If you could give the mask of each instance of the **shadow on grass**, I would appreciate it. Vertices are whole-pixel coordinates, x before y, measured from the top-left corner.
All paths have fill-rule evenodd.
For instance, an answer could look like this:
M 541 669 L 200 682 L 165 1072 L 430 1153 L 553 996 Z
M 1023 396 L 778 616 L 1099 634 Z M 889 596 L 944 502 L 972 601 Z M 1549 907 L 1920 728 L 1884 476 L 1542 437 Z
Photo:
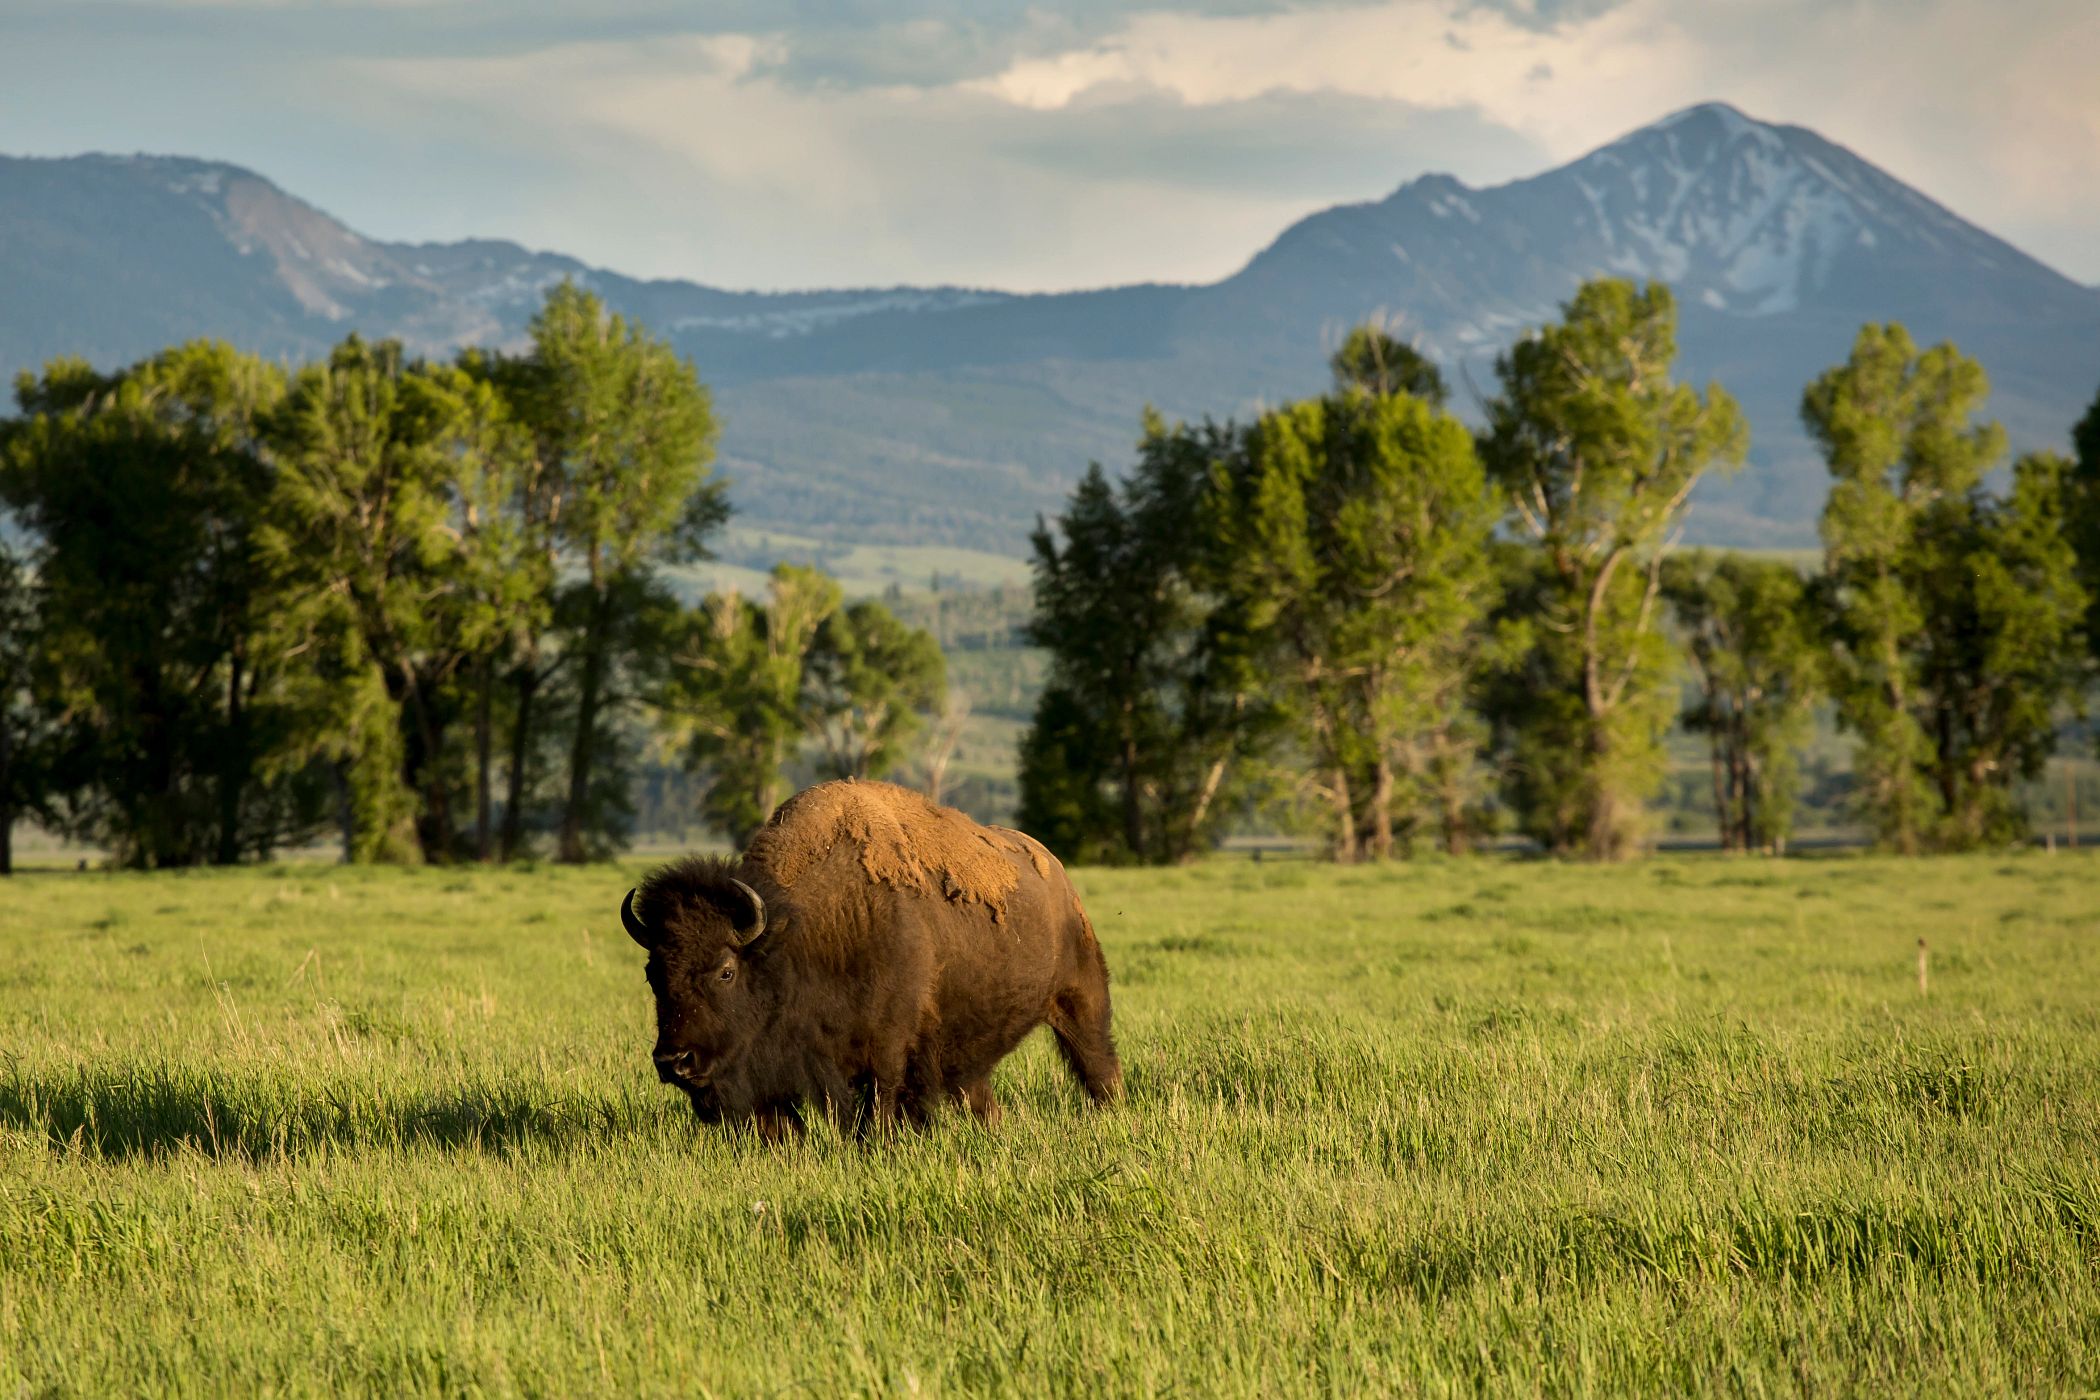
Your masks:
M 336 1150 L 396 1146 L 507 1154 L 524 1149 L 651 1133 L 692 1122 L 682 1103 L 612 1090 L 602 1096 L 565 1094 L 543 1085 L 499 1082 L 452 1089 L 399 1089 L 371 1080 L 313 1084 L 277 1077 L 151 1065 L 133 1072 L 84 1070 L 0 1075 L 0 1127 L 42 1136 L 54 1147 L 120 1159 L 193 1151 L 215 1158 L 256 1162 Z

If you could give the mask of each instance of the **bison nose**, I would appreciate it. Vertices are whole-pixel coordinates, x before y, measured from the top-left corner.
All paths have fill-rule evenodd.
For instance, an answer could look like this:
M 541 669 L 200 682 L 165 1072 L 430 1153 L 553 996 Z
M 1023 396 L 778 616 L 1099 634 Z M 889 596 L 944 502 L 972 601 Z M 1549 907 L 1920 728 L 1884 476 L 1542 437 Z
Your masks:
M 696 1058 L 691 1050 L 658 1053 L 654 1057 L 661 1080 L 666 1083 L 684 1080 L 689 1081 L 698 1077 Z

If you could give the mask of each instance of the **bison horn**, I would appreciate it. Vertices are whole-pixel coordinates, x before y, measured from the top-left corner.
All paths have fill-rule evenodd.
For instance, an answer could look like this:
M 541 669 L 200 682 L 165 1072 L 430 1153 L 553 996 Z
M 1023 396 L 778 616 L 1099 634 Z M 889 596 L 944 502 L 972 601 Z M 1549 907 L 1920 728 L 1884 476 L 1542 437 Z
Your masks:
M 654 941 L 649 929 L 634 912 L 633 905 L 635 891 L 631 888 L 623 900 L 621 908 L 621 919 L 626 930 L 635 941 L 645 948 L 652 948 Z
M 735 932 L 736 940 L 740 945 L 747 945 L 755 940 L 764 932 L 766 925 L 766 910 L 764 900 L 755 889 L 740 880 L 731 879 L 731 883 L 748 899 L 752 910 L 750 922 L 737 928 Z

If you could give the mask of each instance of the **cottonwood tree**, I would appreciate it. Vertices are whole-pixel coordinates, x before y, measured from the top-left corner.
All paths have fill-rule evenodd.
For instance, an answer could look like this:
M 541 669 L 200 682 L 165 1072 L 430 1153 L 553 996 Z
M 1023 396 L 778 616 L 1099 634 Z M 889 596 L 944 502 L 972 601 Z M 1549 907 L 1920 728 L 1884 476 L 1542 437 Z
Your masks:
M 1696 670 L 1700 696 L 1681 716 L 1687 730 L 1705 735 L 1709 743 L 1715 812 L 1723 849 L 1782 852 L 1791 831 L 1799 784 L 1798 754 L 1810 735 L 1814 708 L 1824 692 L 1821 675 L 1824 643 L 1818 624 L 1817 604 L 1799 570 L 1782 561 L 1701 554 L 1672 557 L 1663 568 L 1663 588 Z
M 151 866 L 228 863 L 311 832 L 319 796 L 304 765 L 270 775 L 263 770 L 287 723 L 280 661 L 260 644 L 280 597 L 257 545 L 272 478 L 259 433 L 284 388 L 275 368 L 215 342 L 195 342 L 106 376 L 77 361 L 58 361 L 16 383 L 21 416 L 7 434 L 0 492 L 29 534 L 42 613 L 38 647 L 44 699 L 62 718 L 51 740 L 65 809 L 54 818 L 68 833 L 107 847 L 124 864 Z
M 1748 435 L 1735 401 L 1715 384 L 1701 393 L 1670 378 L 1676 345 L 1676 308 L 1667 287 L 1608 279 L 1587 283 L 1563 309 L 1563 319 L 1526 336 L 1496 361 L 1500 393 L 1489 403 L 1479 450 L 1506 506 L 1509 529 L 1537 549 L 1536 564 L 1517 591 L 1533 605 L 1521 665 L 1526 681 L 1502 690 L 1518 702 L 1502 714 L 1518 776 L 1511 788 L 1524 829 L 1552 850 L 1611 860 L 1629 854 L 1641 838 L 1644 806 L 1663 776 L 1662 738 L 1673 706 L 1668 684 L 1671 659 L 1658 608 L 1662 563 L 1692 491 L 1707 471 L 1741 463 Z
M 580 288 L 566 282 L 552 291 L 533 324 L 531 353 L 489 372 L 504 389 L 513 411 L 531 434 L 534 458 L 525 471 L 522 530 L 548 560 L 573 565 L 574 573 L 554 614 L 551 649 L 534 634 L 522 639 L 511 769 L 515 785 L 530 762 L 538 694 L 550 674 L 542 652 L 557 651 L 574 693 L 556 854 L 566 862 L 589 856 L 591 812 L 603 802 L 593 774 L 614 750 L 611 726 L 633 690 L 622 686 L 622 671 L 635 660 L 634 641 L 649 634 L 637 618 L 662 598 L 650 585 L 661 564 L 706 558 L 705 540 L 728 518 L 725 487 L 710 471 L 716 432 L 709 398 L 690 364 Z M 518 835 L 506 826 L 504 845 L 511 850 Z M 521 792 L 510 808 L 514 822 L 522 803 Z
M 945 658 L 930 632 L 907 626 L 879 601 L 863 600 L 833 610 L 818 627 L 805 662 L 802 683 L 802 714 L 819 750 L 819 771 L 831 778 L 881 778 L 894 771 L 930 715 L 939 711 L 947 689 Z
M 2025 837 L 2028 823 L 2014 791 L 2017 783 L 2038 778 L 2056 744 L 2059 715 L 2078 700 L 2087 670 L 2079 645 L 2088 603 L 2066 528 L 2064 501 L 2071 463 L 2056 453 L 2025 455 L 2013 465 L 2009 489 L 2000 496 L 1975 488 L 1952 511 L 1930 513 L 1924 521 L 1920 565 L 1927 623 L 1919 642 L 1919 676 L 1931 706 L 1927 730 L 1933 746 L 1932 781 L 1940 804 L 1936 844 L 1952 850 L 2002 844 Z
M 1337 860 L 1382 859 L 1395 852 L 1397 812 L 1403 832 L 1440 823 L 1447 846 L 1462 846 L 1466 824 L 1456 773 L 1471 764 L 1470 735 L 1455 723 L 1492 584 L 1487 549 L 1496 513 L 1470 434 L 1458 420 L 1406 390 L 1376 394 L 1356 385 L 1337 365 L 1338 393 L 1266 413 L 1246 431 L 1243 447 L 1216 476 L 1203 519 L 1243 626 L 1272 642 L 1277 694 L 1331 812 L 1330 843 Z
M 462 707 L 459 679 L 497 641 L 510 564 L 497 512 L 521 442 L 490 387 L 452 366 L 409 362 L 397 343 L 369 344 L 354 336 L 296 377 L 272 424 L 271 445 L 279 465 L 265 543 L 291 589 L 279 619 L 287 647 L 314 655 L 322 720 L 311 741 L 346 765 L 354 821 L 345 846 L 358 858 L 451 859 L 457 854 L 453 799 L 463 765 L 452 746 Z
M 1858 736 L 1854 765 L 1860 803 L 1880 842 L 1904 854 L 1916 853 L 1929 838 L 1934 806 L 1930 777 L 1934 746 L 1923 722 L 1931 707 L 1921 695 L 1916 641 L 1928 623 L 1927 601 L 1919 589 L 1926 516 L 1954 512 L 2003 450 L 2004 434 L 1997 424 L 1970 422 L 1989 392 L 1982 368 L 1945 343 L 1921 354 L 1901 325 L 1864 326 L 1846 364 L 1823 373 L 1805 392 L 1801 414 L 1835 478 L 1820 522 L 1832 602 L 1835 692 L 1841 722 Z
M 1397 339 L 1375 323 L 1354 327 L 1329 362 L 1337 390 L 1356 388 L 1376 398 L 1405 393 L 1441 409 L 1446 405 L 1448 389 L 1438 367 L 1414 347 Z
M 1983 368 L 1947 343 L 1920 352 L 1902 326 L 1863 327 L 1846 364 L 1821 375 L 1804 395 L 1803 418 L 1821 445 L 1835 481 L 1822 519 L 1839 719 L 1858 736 L 1855 761 L 1861 804 L 1880 841 L 1899 852 L 1994 843 L 2017 837 L 2025 823 L 2011 792 L 2016 780 L 2037 774 L 2054 744 L 2056 709 L 2077 693 L 2079 636 L 2088 607 L 2072 542 L 2075 468 L 2061 457 L 2039 453 L 2014 464 L 2008 493 L 1991 495 L 1984 479 L 2005 445 L 1997 423 L 1975 420 L 1989 392 Z

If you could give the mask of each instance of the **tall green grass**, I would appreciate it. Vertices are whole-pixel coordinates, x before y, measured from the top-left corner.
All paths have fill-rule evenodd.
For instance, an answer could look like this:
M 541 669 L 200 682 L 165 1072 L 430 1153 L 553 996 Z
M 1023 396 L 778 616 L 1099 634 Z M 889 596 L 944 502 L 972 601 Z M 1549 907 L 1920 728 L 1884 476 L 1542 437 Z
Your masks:
M 1110 957 L 1130 1099 L 1119 1112 L 1087 1116 L 1047 1042 L 1033 1041 L 995 1079 L 1009 1113 L 990 1134 L 953 1115 L 932 1131 L 862 1148 L 821 1127 L 803 1144 L 773 1149 L 697 1128 L 650 1072 L 648 993 L 614 911 L 631 871 L 377 872 L 314 867 L 177 875 L 30 875 L 0 886 L 0 1395 L 173 1393 L 812 1394 L 2092 1393 L 2100 1378 L 2100 861 L 2042 854 L 1933 861 L 1663 859 L 1611 871 L 1490 860 L 1344 872 L 1288 861 L 1079 876 Z M 1916 986 L 1918 937 L 1930 944 L 1929 995 Z

